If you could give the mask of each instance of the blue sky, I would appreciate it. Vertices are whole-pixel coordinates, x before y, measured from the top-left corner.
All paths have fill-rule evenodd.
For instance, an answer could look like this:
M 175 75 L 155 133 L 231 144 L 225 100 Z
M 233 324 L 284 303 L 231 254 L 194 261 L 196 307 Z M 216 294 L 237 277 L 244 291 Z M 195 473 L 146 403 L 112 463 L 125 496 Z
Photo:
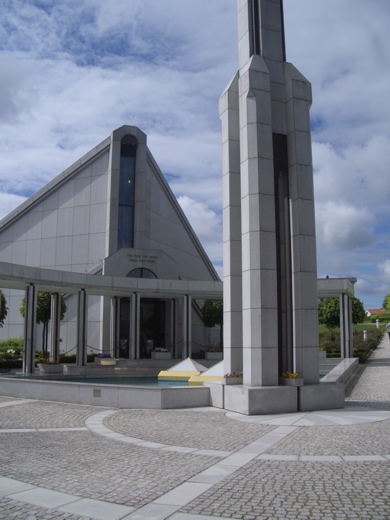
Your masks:
M 217 99 L 237 69 L 236 0 L 118 0 L 111 2 L 98 0 L 3 0 L 0 21 L 0 65 L 2 72 L 0 88 L 0 218 L 124 123 L 139 126 L 148 136 L 148 144 L 211 258 L 222 275 L 221 168 L 221 134 Z M 311 112 L 316 211 L 318 276 L 357 276 L 356 294 L 368 308 L 380 307 L 385 295 L 390 293 L 390 102 L 390 51 L 388 32 L 390 25 L 390 1 L 384 0 L 284 0 L 287 57 L 313 84 L 313 103 Z

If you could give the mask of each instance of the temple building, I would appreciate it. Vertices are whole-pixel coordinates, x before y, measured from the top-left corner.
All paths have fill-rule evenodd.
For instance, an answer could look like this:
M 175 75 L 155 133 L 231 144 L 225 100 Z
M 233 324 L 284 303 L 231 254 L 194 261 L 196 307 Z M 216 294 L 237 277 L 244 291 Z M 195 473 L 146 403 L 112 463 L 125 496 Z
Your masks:
M 149 358 L 155 348 L 167 349 L 173 358 L 185 357 L 195 350 L 207 348 L 212 340 L 210 329 L 205 328 L 200 317 L 200 301 L 193 298 L 185 282 L 216 282 L 217 291 L 211 295 L 222 297 L 222 282 L 177 201 L 147 146 L 147 136 L 137 127 L 123 126 L 23 203 L 0 222 L 0 261 L 10 264 L 73 273 L 73 279 L 79 273 L 90 275 L 87 279 L 99 281 L 130 278 L 135 280 L 126 294 L 122 286 L 116 297 L 114 287 L 110 292 L 85 290 L 88 296 L 85 314 L 87 350 L 107 352 L 116 357 L 131 359 Z M 78 343 L 78 326 L 79 298 L 65 289 L 64 294 L 67 312 L 60 325 L 60 350 L 73 353 Z M 25 293 L 14 289 L 2 288 L 9 307 L 8 316 L 0 333 L 0 339 L 24 337 L 24 321 L 19 311 L 21 300 Z M 176 291 L 161 290 L 162 281 L 170 280 Z M 40 349 L 40 335 L 37 334 L 36 348 Z M 52 292 L 52 288 L 46 284 L 45 290 Z

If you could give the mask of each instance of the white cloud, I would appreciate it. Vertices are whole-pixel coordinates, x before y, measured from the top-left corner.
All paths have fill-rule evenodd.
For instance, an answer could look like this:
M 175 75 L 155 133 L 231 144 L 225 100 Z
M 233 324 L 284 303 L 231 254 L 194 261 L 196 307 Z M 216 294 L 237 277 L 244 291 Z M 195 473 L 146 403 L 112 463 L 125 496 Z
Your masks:
M 26 197 L 11 194 L 1 193 L 0 191 L 0 220 L 10 213 L 13 210 L 25 201 Z
M 12 197 L 30 195 L 110 134 L 114 128 L 127 124 L 139 126 L 148 136 L 149 147 L 192 220 L 213 223 L 211 236 L 201 236 L 208 244 L 206 248 L 215 263 L 221 260 L 221 237 L 217 227 L 221 206 L 220 122 L 218 116 L 218 97 L 237 69 L 237 33 L 236 0 L 212 0 L 201 3 L 179 0 L 118 0 L 111 2 L 100 0 L 14 0 L 4 4 L 0 21 L 0 63 L 2 74 L 0 89 L 0 211 L 7 213 Z M 388 187 L 390 156 L 390 114 L 388 99 L 390 88 L 390 49 L 388 45 L 390 14 L 387 0 L 284 0 L 287 58 L 312 82 L 313 94 L 312 117 L 319 272 L 336 276 L 357 276 L 372 287 L 371 307 L 380 306 L 378 291 L 386 289 L 386 274 L 380 267 L 390 256 L 390 191 Z M 362 282 L 355 287 L 369 295 Z
M 222 219 L 221 215 L 210 209 L 205 203 L 199 202 L 187 196 L 180 196 L 178 201 L 190 223 L 208 255 L 217 263 L 222 262 Z

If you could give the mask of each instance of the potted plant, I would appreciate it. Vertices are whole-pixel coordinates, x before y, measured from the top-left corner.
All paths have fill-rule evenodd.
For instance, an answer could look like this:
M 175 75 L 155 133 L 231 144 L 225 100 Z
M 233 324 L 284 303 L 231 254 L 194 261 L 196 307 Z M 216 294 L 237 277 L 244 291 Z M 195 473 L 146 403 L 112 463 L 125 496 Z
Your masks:
M 40 372 L 40 373 L 44 374 L 63 373 L 63 364 L 60 363 L 55 361 L 51 361 L 46 358 L 39 358 L 38 361 L 37 366 Z
M 156 347 L 151 353 L 151 358 L 155 360 L 162 360 L 171 359 L 171 352 L 168 351 L 168 349 L 160 347 Z
M 223 351 L 220 345 L 214 342 L 212 342 L 212 344 L 211 348 L 210 348 L 205 351 L 205 359 L 208 360 L 222 360 L 223 358 Z
M 224 375 L 221 381 L 223 385 L 236 385 L 243 384 L 243 372 L 231 372 L 233 373 L 228 373 Z
M 302 386 L 304 383 L 303 379 L 299 376 L 299 374 L 295 372 L 291 373 L 287 371 L 287 372 L 282 373 L 282 375 L 279 379 L 279 385 L 290 386 L 299 387 L 297 386 Z
M 327 354 L 325 349 L 324 348 L 320 348 L 319 351 L 319 358 L 321 359 L 326 358 L 326 354 Z
M 99 353 L 94 359 L 94 363 L 95 365 L 104 366 L 112 366 L 116 365 L 116 359 L 111 358 L 110 354 L 103 353 Z

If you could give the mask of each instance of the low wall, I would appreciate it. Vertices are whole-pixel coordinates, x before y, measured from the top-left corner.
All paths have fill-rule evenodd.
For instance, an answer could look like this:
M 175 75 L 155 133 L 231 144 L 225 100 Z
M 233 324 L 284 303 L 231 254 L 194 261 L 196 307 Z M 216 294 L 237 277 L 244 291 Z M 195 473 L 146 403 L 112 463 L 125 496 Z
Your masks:
M 326 375 L 321 379 L 320 383 L 342 383 L 346 384 L 347 382 L 358 368 L 359 364 L 359 358 L 348 358 L 344 359 Z
M 25 380 L 12 378 L 0 377 L 0 395 L 10 397 L 72 403 L 79 404 L 128 409 L 142 408 L 147 409 L 168 409 L 201 407 L 210 405 L 209 389 L 204 387 L 156 387 L 156 388 L 137 386 L 110 385 L 55 381 L 33 380 Z

